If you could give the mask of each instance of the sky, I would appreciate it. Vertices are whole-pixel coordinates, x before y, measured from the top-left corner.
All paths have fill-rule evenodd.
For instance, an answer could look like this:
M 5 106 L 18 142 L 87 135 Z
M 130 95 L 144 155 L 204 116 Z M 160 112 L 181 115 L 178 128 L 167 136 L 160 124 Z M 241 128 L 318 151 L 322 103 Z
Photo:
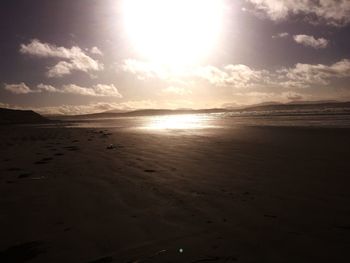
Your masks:
M 350 99 L 350 1 L 344 0 L 115 0 L 1 0 L 0 5 L 0 107 L 24 109 L 32 109 L 45 114 L 80 114 L 100 112 L 111 110 L 126 110 L 152 108 L 204 108 L 238 106 L 273 101 L 287 103 L 293 101 L 336 100 L 345 101 Z

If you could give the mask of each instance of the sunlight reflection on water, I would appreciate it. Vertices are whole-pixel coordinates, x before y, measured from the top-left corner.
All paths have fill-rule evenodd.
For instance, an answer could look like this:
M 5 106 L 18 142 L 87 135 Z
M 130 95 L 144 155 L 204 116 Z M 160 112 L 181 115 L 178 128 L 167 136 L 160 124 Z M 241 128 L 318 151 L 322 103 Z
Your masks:
M 69 120 L 65 123 L 61 123 L 66 127 L 79 128 L 113 128 L 120 130 L 151 131 L 149 132 L 176 131 L 185 132 L 189 131 L 200 132 L 219 129 L 224 130 L 246 126 L 265 126 L 288 127 L 325 127 L 350 128 L 350 115 L 338 114 L 331 114 L 327 115 L 321 114 L 310 114 L 304 115 L 300 113 L 296 114 L 275 115 L 271 114 L 261 115 L 245 115 L 241 113 L 214 113 L 210 114 L 198 114 L 176 115 L 148 116 L 126 117 L 107 118 L 75 119 Z
M 195 115 L 175 115 L 157 116 L 149 117 L 145 122 L 142 128 L 149 130 L 182 130 L 201 129 L 213 127 L 209 123 L 210 119 L 208 115 Z

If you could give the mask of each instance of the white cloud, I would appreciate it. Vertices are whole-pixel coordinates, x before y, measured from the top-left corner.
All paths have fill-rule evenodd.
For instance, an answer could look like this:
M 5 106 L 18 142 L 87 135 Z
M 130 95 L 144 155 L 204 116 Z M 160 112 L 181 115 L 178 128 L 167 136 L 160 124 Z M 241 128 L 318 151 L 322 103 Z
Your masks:
M 71 74 L 71 73 L 73 69 L 73 64 L 69 62 L 64 61 L 60 61 L 59 63 L 52 67 L 49 67 L 49 71 L 45 74 L 50 78 L 57 77 L 62 77 L 62 76 Z
M 265 70 L 255 70 L 245 65 L 239 64 L 234 65 L 230 64 L 225 66 L 221 69 L 210 66 L 208 72 L 208 67 L 199 68 L 200 73 L 197 75 L 204 78 L 208 80 L 212 84 L 219 86 L 230 86 L 237 89 L 248 88 L 254 86 L 258 86 L 263 84 L 269 81 L 269 72 Z M 208 74 L 201 74 L 205 72 Z
M 197 77 L 201 78 L 208 81 L 210 84 L 217 85 L 224 85 L 227 81 L 229 77 L 229 74 L 223 70 L 218 68 L 214 66 L 209 65 L 207 66 L 199 67 L 193 70 L 194 76 Z
M 100 103 L 96 103 L 84 105 L 64 105 L 49 107 L 43 107 L 32 109 L 35 111 L 42 114 L 59 115 L 71 115 L 86 114 L 97 113 L 111 110 L 115 109 L 120 105 L 117 103 L 106 103 L 102 102 Z
M 25 83 L 22 82 L 18 84 L 5 84 L 5 85 L 4 89 L 12 93 L 17 94 L 26 94 L 34 92 L 34 91 L 29 88 Z
M 104 102 L 94 103 L 83 105 L 63 105 L 51 107 L 43 107 L 32 109 L 41 114 L 60 115 L 76 115 L 97 113 L 114 110 L 123 111 L 128 111 L 140 109 L 158 108 L 160 106 L 156 102 L 147 100 L 143 100 L 141 101 L 130 101 L 119 103 L 112 103 Z
M 103 54 L 103 53 L 99 48 L 95 46 L 96 47 L 91 48 L 89 51 L 91 54 L 98 55 L 102 56 Z
M 37 90 L 40 92 L 45 92 L 43 91 L 50 92 L 57 92 L 57 89 L 54 87 L 50 85 L 40 84 L 38 85 L 37 86 Z
M 252 91 L 250 92 L 238 92 L 234 93 L 233 97 L 237 100 L 241 102 L 240 106 L 242 106 L 242 104 L 247 105 L 256 104 L 266 102 L 275 102 L 286 103 L 290 102 L 295 101 L 307 100 L 311 98 L 310 95 L 303 94 L 298 92 L 290 91 L 274 92 Z M 233 106 L 230 102 L 229 104 L 225 104 L 222 106 L 227 107 L 235 107 L 240 105 L 236 104 L 233 104 Z
M 211 85 L 218 87 L 229 87 L 237 90 L 246 89 L 254 89 L 258 90 L 276 88 L 305 88 L 317 85 L 324 85 L 329 84 L 332 79 L 337 78 L 345 78 L 350 77 L 350 60 L 344 59 L 331 65 L 317 64 L 305 64 L 299 63 L 292 67 L 288 68 L 282 68 L 274 71 L 254 69 L 246 65 L 238 64 L 230 64 L 222 67 L 208 66 L 200 66 L 189 69 L 187 71 L 177 72 L 173 76 L 171 71 L 166 71 L 160 67 L 160 71 L 157 71 L 158 67 L 152 64 L 148 67 L 146 62 L 139 62 L 135 61 L 126 67 L 121 67 L 129 72 L 136 75 L 138 79 L 143 80 L 149 78 L 157 78 L 170 84 L 175 82 L 180 83 L 190 83 L 197 86 L 204 81 Z M 136 68 L 131 67 L 136 64 Z
M 282 96 L 283 97 L 287 99 L 289 101 L 300 101 L 305 99 L 305 95 L 303 95 L 303 94 L 291 91 L 287 92 L 285 92 L 281 94 Z
M 232 84 L 236 84 L 236 87 L 245 87 L 251 79 L 257 81 L 261 80 L 262 75 L 266 71 L 256 71 L 245 65 L 240 64 L 232 65 L 227 65 L 222 68 L 219 68 L 211 65 L 192 67 L 181 67 L 181 68 L 166 66 L 162 64 L 152 63 L 145 61 L 141 61 L 133 59 L 126 59 L 120 67 L 124 71 L 133 74 L 140 80 L 144 80 L 156 78 L 161 80 L 178 84 L 186 85 L 186 83 L 192 79 L 208 81 L 211 84 L 217 86 L 223 86 Z
M 315 37 L 308 35 L 300 34 L 302 35 L 294 35 L 293 38 L 296 43 L 301 44 L 305 46 L 312 47 L 316 49 L 320 49 L 325 48 L 328 46 L 329 42 L 328 40 L 324 38 L 320 38 L 316 39 Z
M 173 99 L 168 101 L 142 100 L 128 101 L 117 103 L 111 103 L 105 102 L 93 103 L 85 105 L 63 105 L 55 107 L 44 107 L 33 109 L 37 112 L 44 114 L 59 114 L 70 115 L 85 114 L 98 113 L 112 110 L 123 111 L 129 111 L 141 109 L 176 109 L 180 107 L 195 108 L 195 104 L 191 101 L 185 100 L 175 100 Z
M 249 88 L 253 86 L 258 86 L 263 84 L 269 80 L 269 72 L 265 70 L 257 70 L 250 67 L 246 65 L 240 64 L 229 64 L 222 67 L 206 66 L 198 67 L 194 69 L 190 72 L 189 76 L 193 76 L 193 77 L 208 81 L 212 85 L 220 87 L 226 87 L 228 86 L 236 89 L 240 89 Z
M 205 66 L 201 66 L 190 68 L 184 68 L 180 70 L 176 68 L 164 67 L 160 64 L 151 63 L 135 60 L 125 60 L 120 68 L 125 71 L 135 75 L 140 80 L 145 80 L 151 78 L 157 78 L 168 82 L 186 85 L 192 79 L 208 81 L 211 84 L 217 86 L 231 86 L 237 88 L 247 88 L 254 84 L 257 85 L 265 82 L 269 80 L 268 71 L 264 70 L 255 70 L 245 65 L 240 64 L 234 65 L 227 65 L 223 68 L 219 68 L 211 65 Z
M 160 107 L 160 105 L 153 101 L 147 100 L 141 101 L 130 101 L 119 103 L 100 102 L 81 105 L 67 105 L 65 104 L 57 106 L 32 107 L 25 107 L 16 105 L 12 105 L 5 103 L 0 102 L 0 108 L 8 108 L 22 110 L 29 110 L 29 109 L 41 114 L 52 115 L 77 115 L 86 114 L 99 113 L 112 110 L 125 111 L 129 111 L 138 109 L 159 108 L 165 108 L 165 106 Z
M 61 88 L 57 88 L 50 85 L 41 84 L 37 85 L 36 89 L 32 89 L 24 83 L 18 84 L 5 84 L 5 90 L 9 91 L 15 94 L 41 93 L 44 92 L 58 93 L 73 94 L 88 96 L 103 97 L 113 97 L 122 98 L 122 96 L 116 87 L 112 84 L 108 85 L 102 84 L 98 84 L 93 86 L 89 88 L 80 86 L 73 84 L 65 85 Z
M 310 87 L 312 85 L 325 85 L 329 84 L 331 79 L 338 78 L 346 78 L 350 77 L 350 60 L 344 59 L 330 65 L 318 64 L 305 64 L 299 63 L 294 66 L 296 67 L 285 69 L 280 70 L 277 72 L 288 80 L 284 83 L 284 86 L 306 87 Z
M 40 42 L 41 41 L 37 39 L 33 39 L 29 44 L 21 44 L 20 47 L 20 51 L 21 53 L 44 58 L 56 58 L 71 59 L 72 57 L 77 55 L 81 53 L 81 49 L 77 47 L 72 47 L 71 49 L 67 49 L 63 47 L 58 47 L 54 45 L 49 44 Z
M 10 108 L 10 105 L 9 104 L 0 102 L 0 108 Z
M 62 90 L 59 91 L 63 93 L 77 94 L 82 95 L 93 96 L 95 95 L 94 90 L 93 90 L 89 88 L 83 87 L 74 84 L 70 84 L 68 85 L 64 85 Z
M 284 38 L 288 37 L 289 35 L 289 33 L 285 32 L 281 32 L 283 33 L 279 33 L 277 34 L 272 36 L 273 39 Z
M 121 64 L 119 68 L 124 71 L 136 75 L 138 79 L 143 80 L 150 78 L 155 78 L 166 79 L 170 78 L 171 73 L 171 69 L 166 68 L 165 66 L 160 64 L 147 62 L 134 59 L 127 59 Z
M 308 18 L 310 22 L 315 23 L 323 22 L 330 25 L 339 26 L 344 26 L 350 23 L 350 0 L 284 0 L 245 0 L 253 5 L 253 10 L 257 12 L 261 12 L 267 15 L 270 19 L 275 20 L 283 20 L 293 15 L 303 15 Z
M 28 44 L 21 44 L 20 49 L 20 53 L 42 58 L 53 58 L 64 59 L 58 62 L 55 66 L 49 67 L 49 71 L 47 73 L 47 77 L 60 77 L 71 74 L 74 71 L 79 71 L 91 74 L 93 72 L 100 71 L 104 69 L 103 64 L 87 55 L 82 49 L 76 46 L 69 49 L 63 47 L 59 47 L 51 44 L 45 43 L 40 42 L 40 40 L 34 39 Z
M 96 85 L 95 85 L 91 88 L 94 90 L 95 96 L 110 96 L 115 97 L 122 98 L 122 96 L 119 92 L 117 88 L 112 84 L 108 85 L 102 84 L 98 84 Z
M 70 84 L 68 85 L 64 85 L 62 90 L 60 90 L 60 92 L 65 93 L 76 94 L 89 96 L 104 97 L 115 97 L 122 98 L 122 96 L 119 92 L 118 90 L 113 84 L 109 85 L 105 85 L 101 84 L 95 85 L 90 88 L 82 87 L 74 84 Z

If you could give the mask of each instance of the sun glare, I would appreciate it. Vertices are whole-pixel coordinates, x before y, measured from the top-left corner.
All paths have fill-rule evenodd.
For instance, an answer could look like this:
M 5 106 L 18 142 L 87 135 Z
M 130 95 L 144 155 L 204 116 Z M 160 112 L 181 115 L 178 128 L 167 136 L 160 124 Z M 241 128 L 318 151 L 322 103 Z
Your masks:
M 223 12 L 223 0 L 124 0 L 124 4 L 123 8 L 125 27 L 131 41 L 139 53 L 151 61 L 170 65 L 187 64 L 197 63 L 203 58 L 208 55 L 218 41 L 222 26 Z
M 186 130 L 199 129 L 208 128 L 208 121 L 206 117 L 202 115 L 168 115 L 164 116 L 160 116 L 152 117 L 146 123 L 144 127 L 143 126 L 144 129 L 155 130 Z

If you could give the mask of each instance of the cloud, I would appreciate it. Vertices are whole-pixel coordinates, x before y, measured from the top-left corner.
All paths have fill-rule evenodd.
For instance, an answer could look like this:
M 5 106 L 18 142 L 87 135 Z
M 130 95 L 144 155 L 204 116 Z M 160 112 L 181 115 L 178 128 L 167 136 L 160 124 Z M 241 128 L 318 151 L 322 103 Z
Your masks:
M 10 108 L 10 105 L 9 104 L 0 102 L 0 108 Z
M 40 84 L 38 85 L 37 86 L 37 90 L 40 92 L 57 92 L 57 89 L 54 87 L 50 85 Z
M 150 78 L 152 78 L 169 79 L 172 73 L 170 69 L 160 64 L 147 62 L 134 59 L 127 59 L 123 61 L 123 62 L 119 67 L 122 71 L 130 73 L 136 75 L 138 79 L 143 80 Z
M 34 92 L 34 91 L 29 88 L 25 83 L 22 82 L 18 84 L 5 84 L 5 85 L 4 89 L 12 93 L 17 94 L 26 94 Z
M 104 97 L 110 97 L 108 96 L 122 98 L 122 96 L 119 92 L 118 90 L 113 84 L 109 85 L 103 85 L 101 84 L 95 85 L 90 88 L 82 87 L 74 84 L 70 84 L 68 85 L 64 85 L 62 90 L 59 92 L 65 93 L 76 94 L 89 96 Z
M 233 97 L 241 102 L 240 104 L 235 103 L 235 104 L 230 103 L 224 104 L 222 105 L 225 107 L 235 107 L 244 105 L 249 105 L 266 102 L 275 102 L 286 103 L 296 101 L 307 100 L 311 98 L 310 95 L 303 94 L 298 92 L 291 91 L 273 92 L 254 91 L 250 92 L 237 92 L 233 94 Z
M 92 103 L 84 105 L 63 105 L 52 107 L 43 107 L 31 109 L 37 112 L 43 114 L 58 114 L 71 115 L 86 114 L 97 113 L 114 110 L 119 111 L 130 111 L 140 109 L 162 109 L 166 108 L 171 109 L 175 109 L 181 107 L 194 108 L 194 105 L 192 101 L 184 100 L 175 100 L 174 99 L 167 101 L 143 100 L 127 101 L 118 103 L 114 102 L 113 103 L 107 102 Z
M 175 71 L 173 75 L 171 70 L 166 70 L 153 64 L 147 64 L 147 62 L 141 62 L 133 61 L 132 65 L 128 62 L 127 67 L 121 67 L 132 74 L 136 75 L 138 79 L 143 80 L 150 78 L 157 78 L 169 84 L 174 82 L 181 83 L 190 83 L 197 86 L 206 82 L 211 85 L 217 87 L 229 87 L 235 90 L 252 89 L 258 90 L 276 88 L 289 88 L 293 89 L 306 88 L 317 85 L 328 85 L 332 79 L 339 78 L 337 79 L 350 77 L 350 60 L 344 59 L 330 65 L 320 64 L 306 64 L 298 63 L 292 67 L 288 68 L 281 68 L 273 71 L 262 69 L 255 69 L 243 64 L 229 64 L 222 67 L 216 67 L 211 65 L 194 67 L 180 72 Z M 134 64 L 137 67 L 133 68 Z M 159 67 L 160 71 L 157 70 Z
M 288 37 L 289 35 L 289 33 L 285 32 L 281 32 L 283 33 L 279 33 L 277 34 L 272 36 L 273 39 L 284 38 Z
M 97 96 L 110 96 L 115 97 L 122 98 L 122 96 L 119 92 L 117 88 L 112 84 L 108 85 L 102 84 L 96 84 L 98 85 L 94 85 L 92 88 Z
M 300 101 L 305 99 L 305 95 L 304 95 L 300 93 L 290 91 L 288 92 L 284 92 L 281 94 L 282 98 L 286 98 L 289 101 Z
M 15 94 L 41 93 L 44 92 L 58 93 L 71 94 L 99 97 L 111 97 L 122 98 L 122 96 L 116 87 L 112 84 L 108 85 L 102 84 L 98 84 L 91 87 L 90 88 L 78 86 L 79 85 L 71 84 L 62 86 L 62 88 L 57 88 L 50 85 L 41 84 L 37 85 L 35 89 L 32 89 L 24 83 L 18 84 L 5 84 L 4 89 Z
M 92 103 L 84 105 L 63 105 L 51 107 L 43 107 L 32 109 L 35 111 L 42 114 L 57 115 L 73 115 L 88 114 L 97 113 L 114 110 L 121 111 L 128 111 L 138 109 L 159 108 L 159 106 L 156 102 L 147 100 L 143 100 L 141 101 L 130 101 L 119 103 L 112 103 L 106 102 Z
M 79 71 L 91 74 L 93 72 L 100 71 L 104 69 L 103 64 L 87 55 L 82 49 L 76 46 L 69 49 L 63 47 L 59 47 L 51 44 L 41 42 L 37 39 L 33 39 L 29 44 L 21 44 L 20 49 L 20 53 L 40 58 L 54 58 L 63 59 L 55 65 L 50 67 L 46 75 L 51 78 L 54 77 L 60 77 L 71 74 L 75 71 Z M 98 50 L 93 48 L 95 52 Z
M 312 23 L 323 23 L 335 26 L 344 26 L 350 23 L 350 1 L 346 0 L 282 0 L 246 0 L 246 2 L 250 3 L 254 12 L 259 12 L 264 14 L 274 21 L 284 20 L 291 16 L 302 15 Z
M 13 105 L 5 103 L 0 102 L 0 108 L 6 108 L 22 110 L 32 110 L 41 114 L 48 115 L 76 115 L 98 113 L 113 110 L 123 111 L 127 111 L 139 109 L 154 108 L 158 107 L 157 103 L 149 100 L 142 101 L 130 101 L 119 103 L 100 102 L 81 105 L 67 105 L 65 104 L 57 106 L 32 107 L 25 107 L 17 105 Z
M 299 63 L 294 66 L 296 67 L 285 69 L 279 70 L 278 73 L 283 76 L 287 79 L 283 84 L 290 87 L 292 86 L 304 88 L 313 85 L 325 85 L 329 84 L 331 79 L 338 78 L 346 78 L 350 77 L 350 60 L 344 59 L 330 65 L 318 64 L 305 64 Z
M 86 114 L 97 113 L 112 110 L 117 109 L 120 104 L 116 103 L 107 103 L 102 102 L 98 103 L 94 103 L 85 105 L 64 105 L 49 107 L 43 107 L 32 109 L 35 111 L 42 114 L 55 115 L 73 115 Z
M 96 46 L 92 48 L 88 51 L 91 53 L 91 54 L 103 56 L 103 52 L 97 47 Z
M 72 47 L 71 49 L 67 49 L 63 47 L 58 47 L 54 45 L 49 44 L 40 42 L 41 41 L 37 39 L 33 39 L 29 44 L 21 44 L 20 47 L 20 52 L 23 54 L 31 55 L 33 56 L 45 58 L 57 58 L 70 59 L 75 56 L 80 54 L 81 53 L 81 49 L 77 47 Z
M 315 37 L 309 35 L 305 35 L 301 34 L 302 35 L 294 35 L 293 38 L 296 43 L 301 44 L 305 46 L 312 47 L 316 49 L 320 49 L 325 48 L 328 46 L 329 42 L 328 40 L 324 38 L 320 38 L 316 39 Z
M 49 78 L 60 77 L 71 74 L 72 71 L 74 67 L 72 63 L 64 61 L 60 61 L 59 63 L 54 66 L 49 68 L 49 70 L 46 74 Z
M 230 86 L 234 88 L 240 89 L 247 88 L 254 86 L 258 86 L 263 84 L 269 81 L 269 72 L 265 70 L 255 70 L 245 65 L 240 64 L 232 65 L 234 64 L 229 64 L 220 69 L 212 66 L 200 67 L 195 70 L 193 75 L 204 79 L 208 81 L 212 84 L 216 86 Z
M 194 80 L 201 81 L 206 81 L 215 86 L 227 86 L 229 85 L 236 88 L 246 88 L 254 84 L 257 85 L 265 82 L 269 79 L 267 70 L 255 70 L 245 65 L 239 64 L 234 65 L 230 64 L 222 68 L 215 67 L 210 65 L 179 69 L 168 67 L 164 67 L 160 64 L 151 63 L 135 60 L 124 60 L 124 62 L 120 67 L 124 71 L 135 75 L 139 80 L 143 80 L 157 78 L 168 82 L 186 85 L 186 83 L 191 82 Z

